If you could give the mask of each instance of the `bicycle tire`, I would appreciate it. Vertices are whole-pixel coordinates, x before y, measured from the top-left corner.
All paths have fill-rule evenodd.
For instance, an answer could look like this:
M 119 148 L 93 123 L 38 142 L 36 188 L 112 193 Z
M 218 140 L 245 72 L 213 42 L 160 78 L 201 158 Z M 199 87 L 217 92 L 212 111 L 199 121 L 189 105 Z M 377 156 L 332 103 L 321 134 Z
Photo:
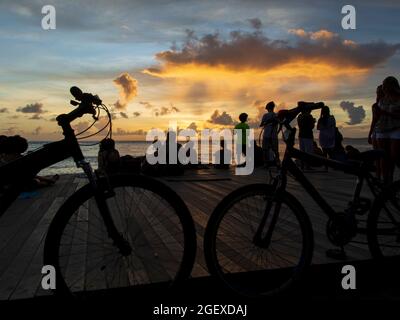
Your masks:
M 251 198 L 254 205 L 257 197 L 262 197 L 258 201 L 266 201 L 261 199 L 270 197 L 273 193 L 273 186 L 266 184 L 252 184 L 240 188 L 234 191 L 224 198 L 217 206 L 211 216 L 206 228 L 204 242 L 204 248 L 206 263 L 210 274 L 216 277 L 227 287 L 237 294 L 255 298 L 278 295 L 284 292 L 292 286 L 301 276 L 306 271 L 307 267 L 311 264 L 313 252 L 313 232 L 311 222 L 302 205 L 289 192 L 284 192 L 281 198 L 282 204 L 290 210 L 293 217 L 298 223 L 302 241 L 301 252 L 297 264 L 291 269 L 286 269 L 280 274 L 281 280 L 277 281 L 278 277 L 275 278 L 274 283 L 271 282 L 264 287 L 263 280 L 264 276 L 267 282 L 271 280 L 263 267 L 250 273 L 248 269 L 241 270 L 239 265 L 238 272 L 234 272 L 235 267 L 231 267 L 231 272 L 221 265 L 221 261 L 232 259 L 235 265 L 236 261 L 240 266 L 240 260 L 236 257 L 242 254 L 248 257 L 244 261 L 250 266 L 256 266 L 245 250 L 235 250 L 231 253 L 227 250 L 218 253 L 218 242 L 221 242 L 221 247 L 226 249 L 230 247 L 229 244 L 222 244 L 230 235 L 224 230 L 221 231 L 221 241 L 218 240 L 218 230 L 220 229 L 225 217 L 234 206 L 247 198 Z M 240 227 L 236 229 L 233 224 L 228 227 L 233 228 L 232 232 L 235 236 L 240 233 L 244 234 L 244 229 Z M 251 238 L 254 230 L 251 230 Z M 256 210 L 251 209 L 253 213 Z
M 178 240 L 174 238 L 179 236 L 169 234 L 159 241 L 164 241 L 165 246 L 172 244 L 179 249 L 183 246 L 183 251 L 181 254 L 181 261 L 177 263 L 176 275 L 171 274 L 171 279 L 167 280 L 169 286 L 173 286 L 178 284 L 189 277 L 194 263 L 196 252 L 196 234 L 193 220 L 187 207 L 181 198 L 171 189 L 159 181 L 148 177 L 136 175 L 117 175 L 109 177 L 109 183 L 114 189 L 129 190 L 132 188 L 138 188 L 135 190 L 144 190 L 141 200 L 143 204 L 145 192 L 151 193 L 155 197 L 159 197 L 161 201 L 173 209 L 171 216 L 176 225 L 171 225 L 171 221 L 168 221 L 170 228 L 177 228 L 180 223 L 182 234 Z M 93 188 L 88 184 L 81 188 L 66 200 L 66 202 L 59 209 L 51 223 L 45 240 L 44 253 L 44 264 L 54 266 L 56 271 L 56 289 L 52 291 L 57 295 L 64 296 L 83 296 L 90 291 L 96 291 L 98 289 L 88 290 L 86 278 L 83 289 L 77 294 L 69 284 L 62 266 L 64 257 L 60 256 L 63 235 L 70 223 L 75 220 L 75 214 L 79 215 L 79 208 L 89 201 L 93 201 L 94 195 Z M 152 232 L 149 228 L 146 232 L 142 231 L 143 232 L 133 239 L 138 242 L 139 237 L 143 243 L 149 241 L 151 231 L 155 238 L 158 232 Z M 104 222 L 96 220 L 93 216 L 88 219 L 92 219 L 94 224 L 98 224 L 100 229 L 105 230 Z M 154 253 L 154 256 L 150 256 L 149 260 L 160 259 L 165 257 Z M 143 208 L 136 207 L 136 216 L 143 215 Z M 86 255 L 92 254 L 89 248 L 91 244 L 87 241 Z M 159 212 L 154 212 L 155 219 L 165 213 Z M 133 275 L 131 270 L 126 272 L 128 277 Z M 117 194 L 116 194 L 112 201 L 118 202 Z M 92 239 L 98 239 L 88 235 L 87 240 Z M 106 244 L 104 244 L 98 246 L 104 250 Z M 157 227 L 159 231 L 162 224 L 160 221 Z M 81 232 L 77 226 L 73 238 L 76 232 Z M 106 241 L 106 237 L 102 235 L 101 240 Z M 85 258 L 86 268 L 88 268 L 87 263 L 88 257 Z M 88 222 L 87 230 L 90 230 L 90 223 Z M 96 267 L 96 272 L 100 274 L 98 267 Z M 153 247 L 152 250 L 157 251 L 157 247 Z M 107 289 L 108 284 L 106 279 L 106 288 L 99 289 Z M 141 216 L 141 222 L 146 221 Z M 167 240 L 172 243 L 165 244 Z M 180 238 L 182 243 L 177 243 Z M 130 227 L 125 229 L 132 228 L 133 221 Z M 70 254 L 74 253 L 71 248 Z M 157 271 L 158 269 L 154 269 L 153 273 Z M 146 220 L 149 224 L 151 220 Z M 136 256 L 134 260 L 139 260 Z M 133 285 L 129 283 L 127 287 Z M 149 208 L 149 214 L 152 212 Z M 132 203 L 130 208 L 133 208 Z M 148 271 L 149 267 L 145 270 Z
M 367 219 L 367 239 L 370 252 L 373 258 L 380 259 L 385 257 L 398 256 L 400 255 L 400 181 L 396 181 L 382 191 L 376 198 L 373 203 Z

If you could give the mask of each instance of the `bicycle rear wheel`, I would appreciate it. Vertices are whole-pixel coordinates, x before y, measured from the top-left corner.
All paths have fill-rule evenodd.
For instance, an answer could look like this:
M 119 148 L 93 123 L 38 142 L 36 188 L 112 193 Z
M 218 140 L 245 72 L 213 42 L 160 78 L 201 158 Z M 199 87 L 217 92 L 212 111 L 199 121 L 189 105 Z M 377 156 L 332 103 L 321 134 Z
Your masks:
M 115 192 L 114 196 L 106 200 L 113 220 L 119 233 L 127 240 L 132 250 L 129 255 L 123 255 L 108 235 L 103 219 L 97 207 L 92 188 L 88 184 L 71 196 L 59 210 L 51 224 L 46 238 L 44 252 L 44 263 L 55 267 L 57 274 L 55 294 L 80 296 L 103 289 L 119 288 L 152 283 L 164 282 L 173 285 L 189 277 L 194 262 L 196 249 L 196 235 L 193 221 L 186 206 L 176 193 L 160 182 L 143 176 L 111 176 L 109 182 Z
M 300 203 L 286 191 L 279 202 L 281 207 L 272 235 L 271 244 L 266 248 L 255 244 L 254 237 L 257 228 L 268 206 L 271 205 L 271 213 L 279 201 L 273 196 L 272 186 L 265 184 L 255 184 L 242 187 L 229 194 L 216 208 L 212 214 L 206 228 L 204 243 L 205 256 L 209 272 L 217 277 L 232 290 L 240 294 L 253 297 L 259 297 L 279 294 L 289 288 L 300 276 L 311 263 L 313 248 L 313 232 L 309 218 Z M 264 235 L 271 223 L 272 213 L 263 229 Z
M 384 189 L 381 193 L 375 200 L 372 206 L 371 211 L 368 217 L 367 226 L 367 235 L 369 248 L 371 253 L 374 258 L 380 258 L 396 256 L 400 256 L 400 181 L 396 181 L 390 186 Z

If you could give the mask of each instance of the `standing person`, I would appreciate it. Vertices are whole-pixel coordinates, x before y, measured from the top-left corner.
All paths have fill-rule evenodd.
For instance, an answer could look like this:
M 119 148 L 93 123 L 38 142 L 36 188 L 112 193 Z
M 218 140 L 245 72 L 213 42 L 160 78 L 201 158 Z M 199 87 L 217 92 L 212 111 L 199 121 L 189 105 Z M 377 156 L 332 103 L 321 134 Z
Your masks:
M 378 109 L 381 102 L 384 96 L 382 85 L 379 85 L 376 90 L 376 101 L 372 106 L 372 119 L 370 129 L 368 136 L 368 143 L 372 145 L 374 150 L 375 149 L 379 149 L 378 145 L 378 141 L 376 137 L 376 127 L 379 117 L 378 113 L 379 111 Z M 379 160 L 377 161 L 376 162 L 376 175 L 378 179 L 381 179 L 381 161 Z
M 317 130 L 319 130 L 319 143 L 322 149 L 324 157 L 330 156 L 328 157 L 332 159 L 332 153 L 334 149 L 335 145 L 335 134 L 336 122 L 334 116 L 330 114 L 330 110 L 328 106 L 323 106 L 321 109 L 321 113 L 317 125 Z M 328 168 L 326 165 L 325 169 L 328 170 Z
M 265 166 L 269 166 L 275 164 L 275 165 L 279 163 L 278 139 L 277 126 L 278 125 L 276 113 L 274 112 L 275 104 L 273 101 L 267 103 L 265 108 L 268 112 L 263 115 L 260 127 L 263 127 L 263 136 L 262 145 L 264 162 Z
M 237 144 L 238 144 L 237 147 L 241 149 L 241 153 L 246 157 L 246 152 L 247 134 L 247 130 L 251 129 L 247 123 L 248 118 L 248 114 L 244 113 L 241 113 L 239 116 L 240 123 L 235 126 L 234 129 L 243 131 L 241 133 L 241 141 L 238 141 Z M 239 165 L 241 166 L 245 166 L 245 163 L 243 163 Z
M 314 139 L 313 134 L 313 128 L 314 130 L 316 120 L 311 114 L 311 110 L 305 108 L 298 117 L 297 119 L 299 131 L 299 146 L 301 151 L 309 153 L 313 153 L 314 149 L 313 144 Z M 301 165 L 302 169 L 306 168 L 307 169 L 311 169 L 309 165 L 302 162 Z
M 385 183 L 389 183 L 393 181 L 394 169 L 396 165 L 400 167 L 400 86 L 398 81 L 395 77 L 389 76 L 383 82 L 382 87 L 384 96 L 381 103 L 380 102 L 377 109 L 378 119 L 375 128 L 376 136 L 379 148 L 385 150 L 387 157 L 381 160 L 381 172 Z

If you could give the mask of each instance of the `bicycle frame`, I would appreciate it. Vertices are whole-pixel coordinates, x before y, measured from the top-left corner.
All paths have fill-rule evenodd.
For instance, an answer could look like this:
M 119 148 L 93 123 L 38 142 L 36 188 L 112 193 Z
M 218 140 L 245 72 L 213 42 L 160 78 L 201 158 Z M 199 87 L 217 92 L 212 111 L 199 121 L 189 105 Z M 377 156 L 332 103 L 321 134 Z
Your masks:
M 88 165 L 85 161 L 78 142 L 70 125 L 62 125 L 65 138 L 59 141 L 48 143 L 41 148 L 0 167 L 1 185 L 6 187 L 0 205 L 0 217 L 23 190 L 35 177 L 41 170 L 66 159 L 72 157 L 78 166 L 83 168 L 86 174 L 90 177 L 91 175 Z
M 290 137 L 284 140 L 286 145 L 286 149 L 282 163 L 278 169 L 278 174 L 274 179 L 273 185 L 276 190 L 274 196 L 278 198 L 277 204 L 271 219 L 271 223 L 264 237 L 261 235 L 265 226 L 269 216 L 272 204 L 271 202 L 267 202 L 267 206 L 265 212 L 255 234 L 253 241 L 257 244 L 263 247 L 268 247 L 270 243 L 275 225 L 279 215 L 280 207 L 279 196 L 286 190 L 287 184 L 287 173 L 289 172 L 300 184 L 328 217 L 333 221 L 339 217 L 337 213 L 327 201 L 323 197 L 294 162 L 293 158 L 303 161 L 316 163 L 356 176 L 358 180 L 353 198 L 354 203 L 360 198 L 364 180 L 366 180 L 369 187 L 374 196 L 378 196 L 371 181 L 372 177 L 367 168 L 365 167 L 363 162 L 343 162 L 325 158 L 320 156 L 300 151 L 300 150 L 293 147 L 294 143 L 294 136 L 296 131 L 288 125 L 285 125 L 290 131 Z M 364 232 L 365 229 L 357 228 L 357 232 Z

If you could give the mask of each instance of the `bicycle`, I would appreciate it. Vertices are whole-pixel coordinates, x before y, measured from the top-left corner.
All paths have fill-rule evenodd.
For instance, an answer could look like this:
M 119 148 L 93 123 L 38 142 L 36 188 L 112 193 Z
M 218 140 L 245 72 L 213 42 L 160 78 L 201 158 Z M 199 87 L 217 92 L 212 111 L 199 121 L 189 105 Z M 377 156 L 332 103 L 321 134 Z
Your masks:
M 162 282 L 173 287 L 189 277 L 193 266 L 196 252 L 196 236 L 194 224 L 190 213 L 183 201 L 176 193 L 160 181 L 141 175 L 122 174 L 108 175 L 94 171 L 83 155 L 78 140 L 94 135 L 78 136 L 90 129 L 99 118 L 100 112 L 105 111 L 109 121 L 99 132 L 109 126 L 109 131 L 106 137 L 111 137 L 112 129 L 110 112 L 98 96 L 82 92 L 78 87 L 72 87 L 70 91 L 74 98 L 70 103 L 77 107 L 68 114 L 61 114 L 56 119 L 63 132 L 64 139 L 46 144 L 41 148 L 5 165 L 0 167 L 0 175 L 2 179 L 0 185 L 0 217 L 39 172 L 39 171 L 65 159 L 72 157 L 78 167 L 82 169 L 89 182 L 69 197 L 59 209 L 50 224 L 44 244 L 44 265 L 53 265 L 56 271 L 56 288 L 53 293 L 62 296 L 82 298 L 97 290 L 124 287 L 149 283 Z M 94 121 L 90 127 L 76 135 L 70 123 L 86 114 L 92 115 Z
M 311 103 L 299 102 L 297 107 L 289 110 L 283 110 L 278 113 L 279 129 L 282 133 L 286 148 L 283 160 L 274 177 L 270 171 L 272 183 L 246 185 L 230 193 L 217 205 L 207 224 L 204 239 L 204 249 L 207 266 L 210 273 L 235 292 L 247 296 L 258 297 L 278 295 L 293 287 L 311 264 L 314 244 L 312 226 L 308 215 L 302 204 L 286 190 L 288 173 L 292 175 L 328 217 L 326 231 L 329 241 L 341 249 L 329 250 L 326 254 L 342 259 L 344 255 L 343 247 L 347 244 L 360 232 L 367 235 L 369 249 L 374 259 L 394 255 L 400 255 L 400 181 L 386 187 L 379 183 L 371 174 L 371 163 L 384 155 L 378 150 L 362 152 L 356 161 L 341 162 L 302 152 L 294 147 L 296 128 L 292 128 L 290 123 L 304 108 L 317 109 L 322 107 L 324 103 Z M 358 179 L 353 198 L 347 209 L 342 212 L 336 212 L 320 194 L 294 162 L 293 158 L 326 166 L 339 170 L 345 173 L 355 175 Z M 360 196 L 364 181 L 366 181 L 375 199 L 373 203 Z M 357 216 L 368 213 L 367 227 L 362 228 L 358 226 Z M 268 277 L 266 270 L 276 270 L 275 277 Z

